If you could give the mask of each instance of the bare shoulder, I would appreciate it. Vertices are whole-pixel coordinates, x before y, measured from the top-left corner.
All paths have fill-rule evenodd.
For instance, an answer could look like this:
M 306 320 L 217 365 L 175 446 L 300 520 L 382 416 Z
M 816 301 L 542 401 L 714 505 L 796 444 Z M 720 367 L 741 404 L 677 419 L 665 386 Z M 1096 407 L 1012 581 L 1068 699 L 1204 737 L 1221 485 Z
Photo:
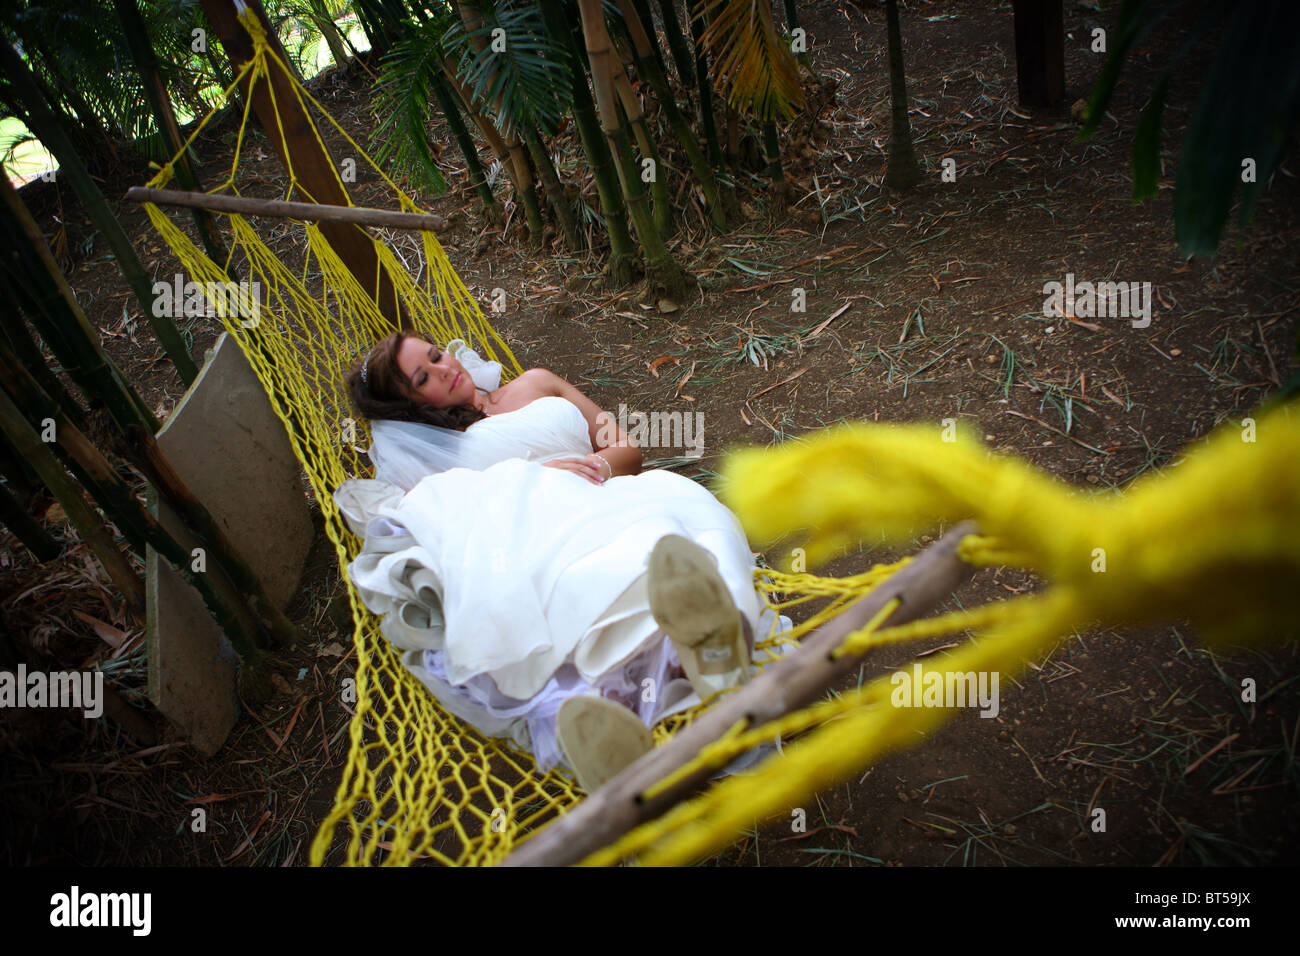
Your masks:
M 571 389 L 567 382 L 547 369 L 541 368 L 530 368 L 514 378 L 495 393 L 495 405 L 502 411 L 514 410 L 528 404 L 538 398 L 556 395 L 566 395 L 566 389 Z

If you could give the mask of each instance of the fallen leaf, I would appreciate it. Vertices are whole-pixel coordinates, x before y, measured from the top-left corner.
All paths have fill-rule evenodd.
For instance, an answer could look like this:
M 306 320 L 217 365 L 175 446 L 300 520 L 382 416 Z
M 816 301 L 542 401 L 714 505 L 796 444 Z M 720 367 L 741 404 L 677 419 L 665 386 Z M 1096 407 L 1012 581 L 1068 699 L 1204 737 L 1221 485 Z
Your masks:
M 810 370 L 811 366 L 805 366 L 778 382 L 771 385 L 767 386 L 750 396 L 747 401 L 788 383 L 796 379 L 805 373 Z
M 658 368 L 665 363 L 670 362 L 680 364 L 679 359 L 669 356 L 662 356 L 646 364 L 653 377 L 659 378 Z
M 333 642 L 317 650 L 318 656 L 322 656 L 341 657 L 344 653 L 344 648 L 339 642 Z
M 115 649 L 119 648 L 127 638 L 127 633 L 79 610 L 73 608 L 72 613 L 84 622 L 90 625 L 94 632 L 111 647 Z

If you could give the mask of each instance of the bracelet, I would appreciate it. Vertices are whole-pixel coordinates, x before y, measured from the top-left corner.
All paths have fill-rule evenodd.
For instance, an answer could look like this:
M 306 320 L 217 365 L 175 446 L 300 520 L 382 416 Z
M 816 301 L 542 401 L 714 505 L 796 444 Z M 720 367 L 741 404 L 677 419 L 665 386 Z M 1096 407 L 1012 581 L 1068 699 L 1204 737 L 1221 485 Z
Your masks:
M 597 458 L 609 468 L 609 475 L 605 480 L 612 479 L 613 475 L 612 465 L 609 461 L 597 453 L 593 453 L 593 457 Z

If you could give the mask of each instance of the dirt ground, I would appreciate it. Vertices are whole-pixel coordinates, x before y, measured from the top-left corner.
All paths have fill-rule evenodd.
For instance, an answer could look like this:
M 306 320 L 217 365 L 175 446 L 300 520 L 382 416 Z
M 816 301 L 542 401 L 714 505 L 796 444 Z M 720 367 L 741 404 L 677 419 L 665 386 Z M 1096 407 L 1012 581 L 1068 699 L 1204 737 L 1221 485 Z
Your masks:
M 835 85 L 835 97 L 782 129 L 783 160 L 794 187 L 790 208 L 770 208 L 760 176 L 740 183 L 750 222 L 721 237 L 689 214 L 671 247 L 701 285 L 676 311 L 598 287 L 599 262 L 553 248 L 537 255 L 513 222 L 503 236 L 484 229 L 454 144 L 444 155 L 452 190 L 423 202 L 454 222 L 442 243 L 481 304 L 497 285 L 510 290 L 510 310 L 493 321 L 525 367 L 544 365 L 576 384 L 600 405 L 704 412 L 705 457 L 677 470 L 708 483 L 729 446 L 773 443 L 843 420 L 972 424 L 987 441 L 1077 485 L 1112 488 L 1165 464 L 1220 423 L 1241 419 L 1287 377 L 1297 324 L 1297 184 L 1294 154 L 1281 165 L 1247 233 L 1231 232 L 1215 258 L 1187 261 L 1174 244 L 1171 201 L 1179 146 L 1206 57 L 1175 76 L 1166 103 L 1160 198 L 1134 206 L 1129 165 L 1134 128 L 1152 79 L 1186 34 L 1171 28 L 1136 52 L 1096 137 L 1078 144 L 1069 105 L 1089 93 L 1103 58 L 1087 48 L 1092 25 L 1113 26 L 1114 5 L 1066 4 L 1066 100 L 1056 109 L 1018 107 L 1010 4 L 906 3 L 902 21 L 913 131 L 927 181 L 911 194 L 882 188 L 890 121 L 883 12 L 873 4 L 801 3 L 817 74 Z M 711 862 L 721 865 L 1247 865 L 1297 862 L 1296 742 L 1300 713 L 1296 646 L 1213 653 L 1186 624 L 1074 634 L 1004 690 L 997 719 L 964 713 L 914 749 L 891 756 L 807 808 L 806 834 L 781 821 L 753 832 Z M 108 721 L 86 722 L 59 712 L 8 711 L 1 720 L 3 853 L 9 863 L 299 865 L 339 782 L 349 716 L 329 689 L 353 667 L 349 615 L 333 552 L 321 534 L 290 614 L 305 632 L 289 663 L 306 676 L 242 717 L 224 751 L 206 760 L 175 739 L 141 749 Z M 0 566 L 0 619 L 28 656 L 52 668 L 101 661 L 126 700 L 144 706 L 143 646 L 80 545 L 41 567 L 6 534 Z M 113 357 L 163 415 L 182 392 L 98 239 L 67 190 L 38 182 L 23 193 L 51 237 L 59 236 L 76 293 Z M 1154 319 L 1146 330 L 1112 318 L 1086 324 L 1043 318 L 1041 287 L 1068 274 L 1154 283 Z M 328 73 L 312 82 L 326 106 L 359 139 L 369 128 L 364 77 Z M 1035 587 L 1021 572 L 984 571 L 957 595 L 965 607 Z M 139 210 L 117 204 L 152 275 L 177 271 Z M 875 653 L 846 686 L 896 668 L 930 647 Z M 558 146 L 587 203 L 596 206 L 589 174 L 578 166 L 571 130 Z M 229 129 L 199 144 L 206 167 L 229 162 Z M 852 574 L 892 554 L 864 553 L 837 561 L 828 573 Z M 148 178 L 144 168 L 124 166 L 106 191 L 111 197 Z M 210 839 L 194 841 L 186 826 L 194 806 L 210 809 Z M 277 165 L 265 148 L 245 161 L 275 189 Z M 200 356 L 217 330 L 197 324 L 187 330 Z M 1258 680 L 1259 703 L 1240 703 L 1242 678 Z M 790 289 L 808 289 L 807 313 L 790 312 Z M 91 621 L 127 632 L 116 650 Z M 956 160 L 957 182 L 940 182 L 940 160 Z M 1095 807 L 1107 809 L 1106 833 L 1089 827 Z M 435 123 L 434 142 L 453 142 Z

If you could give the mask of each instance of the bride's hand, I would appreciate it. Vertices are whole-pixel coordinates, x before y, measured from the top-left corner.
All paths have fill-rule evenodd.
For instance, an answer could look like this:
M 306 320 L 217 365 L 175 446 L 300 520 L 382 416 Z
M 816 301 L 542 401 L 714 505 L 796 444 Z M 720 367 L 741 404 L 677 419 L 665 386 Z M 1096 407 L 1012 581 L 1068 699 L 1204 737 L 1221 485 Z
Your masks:
M 602 459 L 598 456 L 593 454 L 584 458 L 568 458 L 543 463 L 543 467 L 551 467 L 575 473 L 597 485 L 603 484 L 606 478 L 607 472 Z

